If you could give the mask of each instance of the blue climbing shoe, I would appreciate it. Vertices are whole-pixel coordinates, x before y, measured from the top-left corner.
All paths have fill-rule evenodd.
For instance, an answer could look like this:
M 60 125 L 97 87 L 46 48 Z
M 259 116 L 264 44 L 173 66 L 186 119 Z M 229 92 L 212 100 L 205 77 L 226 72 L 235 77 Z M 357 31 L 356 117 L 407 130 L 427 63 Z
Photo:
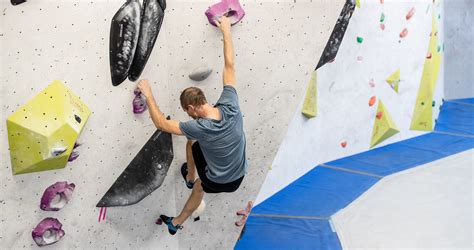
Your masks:
M 186 185 L 188 189 L 192 189 L 194 185 L 194 182 L 190 181 L 187 181 L 187 177 L 188 171 L 187 164 L 186 162 L 182 164 L 181 171 L 183 177 Z
M 169 217 L 165 215 L 160 215 L 160 219 L 167 225 L 169 233 L 172 235 L 175 235 L 177 231 L 178 230 L 183 228 L 183 226 L 179 225 L 179 224 L 175 226 L 172 223 L 172 219 L 175 217 Z

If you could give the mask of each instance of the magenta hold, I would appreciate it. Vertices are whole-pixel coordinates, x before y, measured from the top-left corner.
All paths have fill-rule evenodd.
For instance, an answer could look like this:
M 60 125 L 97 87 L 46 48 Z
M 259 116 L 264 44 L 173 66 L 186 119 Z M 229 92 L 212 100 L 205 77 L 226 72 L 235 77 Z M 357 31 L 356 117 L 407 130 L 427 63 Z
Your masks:
M 133 100 L 133 112 L 136 114 L 142 113 L 145 111 L 147 107 L 146 102 L 141 93 L 139 89 L 135 89 L 134 91 L 135 97 Z
M 44 219 L 33 229 L 32 233 L 32 237 L 38 246 L 44 246 L 52 244 L 60 240 L 65 234 L 64 230 L 62 230 L 62 224 L 55 218 L 48 217 Z
M 206 10 L 205 14 L 207 17 L 210 24 L 217 27 L 216 23 L 222 16 L 226 16 L 230 18 L 231 24 L 233 25 L 237 23 L 244 17 L 245 13 L 238 0 L 222 0 L 222 1 L 211 6 Z
M 68 159 L 68 162 L 71 162 L 75 160 L 79 157 L 79 152 L 74 150 L 73 150 L 70 155 Z
M 43 194 L 41 201 L 40 208 L 45 211 L 57 211 L 64 207 L 67 203 L 71 200 L 73 191 L 74 191 L 75 185 L 74 183 L 69 184 L 65 181 L 63 182 L 57 182 L 46 189 Z

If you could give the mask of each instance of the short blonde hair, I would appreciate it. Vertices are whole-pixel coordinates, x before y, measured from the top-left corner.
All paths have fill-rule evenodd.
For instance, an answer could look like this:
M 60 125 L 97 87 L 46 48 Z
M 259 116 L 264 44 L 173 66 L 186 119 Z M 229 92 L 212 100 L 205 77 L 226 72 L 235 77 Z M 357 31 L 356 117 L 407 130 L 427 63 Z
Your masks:
M 180 96 L 180 100 L 182 108 L 185 110 L 187 109 L 188 105 L 196 106 L 197 107 L 207 103 L 206 97 L 201 89 L 196 87 L 189 87 L 185 89 L 184 89 L 181 94 Z

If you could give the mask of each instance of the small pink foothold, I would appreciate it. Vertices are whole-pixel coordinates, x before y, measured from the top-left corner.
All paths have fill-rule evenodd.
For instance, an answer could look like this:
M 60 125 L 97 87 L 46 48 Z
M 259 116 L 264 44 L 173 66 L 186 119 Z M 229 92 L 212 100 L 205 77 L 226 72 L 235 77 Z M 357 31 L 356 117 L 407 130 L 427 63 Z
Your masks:
M 155 224 L 160 225 L 162 225 L 163 221 L 162 222 L 161 218 L 158 218 L 155 223 Z
M 341 141 L 341 147 L 344 148 L 347 146 L 347 141 L 343 141 L 342 143 Z
M 384 4 L 384 0 L 380 0 L 380 3 L 383 4 Z
M 383 112 L 378 112 L 376 116 L 377 119 L 381 119 L 383 115 Z
M 411 18 L 414 14 L 415 13 L 415 9 L 416 8 L 412 7 L 409 12 L 408 12 L 406 16 L 406 20 L 412 19 Z
M 372 88 L 375 87 L 375 83 L 374 79 L 371 79 L 369 82 L 369 84 Z
M 376 96 L 372 96 L 369 101 L 369 106 L 373 106 L 375 104 L 376 100 Z
M 406 28 L 405 27 L 399 35 L 401 39 L 402 38 L 406 37 L 408 33 L 408 29 Z
M 427 59 L 431 59 L 432 57 L 432 53 L 430 52 L 429 51 L 426 57 Z
M 363 57 L 361 56 L 357 56 L 357 61 L 358 63 L 362 63 L 363 59 Z
M 384 23 L 380 23 L 380 27 L 382 31 L 383 30 L 385 29 L 385 24 Z

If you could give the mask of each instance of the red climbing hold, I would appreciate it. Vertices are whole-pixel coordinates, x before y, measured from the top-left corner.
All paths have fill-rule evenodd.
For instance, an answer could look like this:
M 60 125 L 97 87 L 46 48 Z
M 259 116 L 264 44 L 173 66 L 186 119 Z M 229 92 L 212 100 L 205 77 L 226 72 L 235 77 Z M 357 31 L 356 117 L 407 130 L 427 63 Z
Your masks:
M 343 141 L 342 143 L 341 141 L 341 147 L 344 148 L 347 146 L 347 141 Z
M 432 53 L 430 52 L 429 51 L 426 57 L 427 59 L 431 59 L 432 57 Z
M 376 100 L 376 96 L 372 96 L 369 101 L 369 106 L 373 106 L 375 104 Z
M 385 29 L 385 24 L 384 23 L 380 23 L 380 27 L 382 31 L 383 30 Z

